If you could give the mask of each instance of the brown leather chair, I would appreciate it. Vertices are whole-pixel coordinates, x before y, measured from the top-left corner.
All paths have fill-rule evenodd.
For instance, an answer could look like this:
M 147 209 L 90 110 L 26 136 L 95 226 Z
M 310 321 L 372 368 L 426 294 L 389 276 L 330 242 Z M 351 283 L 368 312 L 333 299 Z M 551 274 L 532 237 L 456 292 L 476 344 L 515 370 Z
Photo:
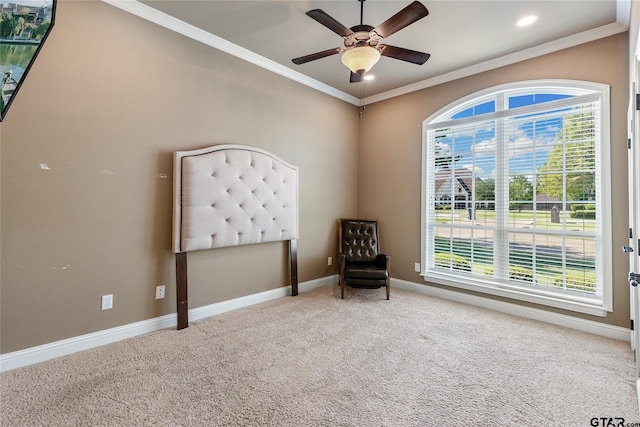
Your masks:
M 386 286 L 387 301 L 390 295 L 390 256 L 380 253 L 379 237 L 377 225 L 377 221 L 357 219 L 341 219 L 339 227 L 339 245 L 340 249 L 339 260 L 339 278 L 341 290 L 341 298 L 344 298 L 344 290 L 346 285 L 356 288 L 377 289 Z

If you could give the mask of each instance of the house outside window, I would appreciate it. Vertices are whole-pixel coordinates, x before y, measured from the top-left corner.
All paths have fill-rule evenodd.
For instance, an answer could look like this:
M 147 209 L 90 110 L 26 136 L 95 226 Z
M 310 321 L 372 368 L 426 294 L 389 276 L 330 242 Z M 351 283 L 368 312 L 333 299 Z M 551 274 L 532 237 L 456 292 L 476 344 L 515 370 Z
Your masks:
M 493 88 L 471 95 L 444 108 L 423 123 L 422 266 L 421 275 L 430 282 L 601 316 L 612 310 L 612 291 L 610 221 L 609 86 L 587 82 L 546 80 L 514 83 Z

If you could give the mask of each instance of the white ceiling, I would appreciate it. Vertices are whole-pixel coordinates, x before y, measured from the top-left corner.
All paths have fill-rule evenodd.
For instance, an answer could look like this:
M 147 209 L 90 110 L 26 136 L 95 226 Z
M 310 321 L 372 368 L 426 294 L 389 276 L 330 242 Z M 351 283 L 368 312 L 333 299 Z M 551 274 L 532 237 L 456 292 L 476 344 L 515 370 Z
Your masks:
M 340 55 L 335 55 L 300 65 L 293 64 L 290 59 L 343 45 L 342 37 L 305 15 L 306 11 L 319 8 L 348 28 L 360 23 L 360 3 L 356 0 L 319 1 L 315 0 L 284 1 L 156 0 L 132 1 L 104 0 L 109 3 L 287 76 L 356 104 L 375 101 L 454 79 L 625 31 L 629 22 L 630 0 L 420 0 L 429 9 L 429 15 L 383 40 L 384 43 L 429 53 L 432 57 L 421 66 L 383 56 L 369 73 L 375 75 L 375 80 L 362 83 L 349 83 L 349 70 L 340 62 Z M 375 27 L 408 5 L 412 0 L 367 0 L 364 4 L 364 23 Z M 531 14 L 538 15 L 538 21 L 530 27 L 517 28 L 516 20 Z

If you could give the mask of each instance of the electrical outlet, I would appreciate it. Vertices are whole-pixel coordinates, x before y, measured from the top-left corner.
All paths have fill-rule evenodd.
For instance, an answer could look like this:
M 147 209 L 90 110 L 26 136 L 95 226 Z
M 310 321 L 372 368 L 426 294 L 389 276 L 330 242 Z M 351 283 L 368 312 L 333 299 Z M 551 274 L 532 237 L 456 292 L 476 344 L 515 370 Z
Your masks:
M 156 287 L 155 299 L 164 299 L 165 297 L 165 285 L 160 285 Z
M 327 266 L 332 266 L 333 261 L 332 258 L 333 257 L 328 257 L 327 262 Z
M 421 268 L 420 263 L 415 263 L 414 266 L 414 271 L 419 273 Z
M 111 294 L 109 295 L 103 295 L 101 298 L 101 310 L 108 310 L 113 308 L 113 295 Z

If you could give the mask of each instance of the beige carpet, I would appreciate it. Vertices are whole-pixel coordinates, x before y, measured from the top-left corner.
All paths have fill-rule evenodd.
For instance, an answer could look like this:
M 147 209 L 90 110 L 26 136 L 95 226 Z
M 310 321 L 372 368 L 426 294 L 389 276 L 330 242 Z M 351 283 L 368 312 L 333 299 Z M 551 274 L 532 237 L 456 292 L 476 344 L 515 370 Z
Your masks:
M 391 301 L 384 300 L 384 290 L 347 290 L 345 300 L 340 300 L 337 286 L 330 286 L 198 321 L 183 331 L 165 330 L 1 374 L 1 426 L 509 426 L 589 426 L 592 417 L 624 417 L 626 422 L 640 422 L 636 401 L 633 360 L 629 344 L 392 288 Z

